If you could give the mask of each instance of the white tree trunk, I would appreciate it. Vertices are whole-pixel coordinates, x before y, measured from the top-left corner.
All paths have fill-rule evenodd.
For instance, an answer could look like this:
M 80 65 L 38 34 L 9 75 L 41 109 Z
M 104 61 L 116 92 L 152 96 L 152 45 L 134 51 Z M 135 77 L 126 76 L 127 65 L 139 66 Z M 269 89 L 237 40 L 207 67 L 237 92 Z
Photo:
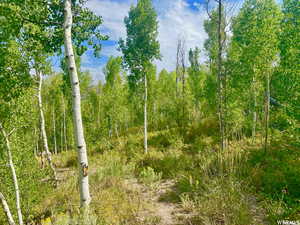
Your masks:
M 60 145 L 61 143 L 60 148 L 61 153 L 64 149 L 63 136 L 63 120 L 61 125 L 60 132 Z
M 16 225 L 15 223 L 9 207 L 5 198 L 1 192 L 0 193 L 0 198 L 2 206 L 7 218 L 8 222 L 9 225 Z
M 254 142 L 256 135 L 256 131 L 257 115 L 257 110 L 256 112 L 257 105 L 256 88 L 256 83 L 255 74 L 253 75 L 252 84 L 253 100 L 253 110 L 252 127 L 252 141 Z
M 34 156 L 37 157 L 38 149 L 38 141 L 37 139 L 34 149 Z M 34 138 L 36 139 L 37 134 L 37 130 L 35 126 L 34 128 Z
M 254 96 L 255 94 L 253 101 L 254 99 L 254 108 L 253 115 L 252 134 L 253 142 L 256 136 L 256 125 L 257 119 L 256 104 L 257 106 L 256 99 L 256 95 L 254 92 Z
M 222 39 L 222 26 L 221 28 L 222 22 L 222 9 L 223 5 L 222 0 L 219 0 L 218 3 L 218 54 L 217 67 L 218 67 L 217 71 L 218 75 L 217 74 L 218 80 L 218 90 L 219 108 L 218 106 L 220 132 L 221 140 L 220 146 L 222 151 L 225 150 L 225 142 L 226 144 L 225 136 L 225 132 L 224 111 L 224 92 L 223 88 L 224 80 L 222 72 L 222 54 L 223 50 Z
M 98 114 L 97 117 L 98 115 L 97 123 L 99 129 L 101 126 L 101 114 L 100 116 L 101 110 L 101 102 L 100 104 L 101 101 L 99 96 L 98 99 L 99 97 L 98 102 Z
M 266 88 L 265 105 L 265 141 L 264 145 L 265 151 L 266 152 L 268 147 L 269 125 L 270 106 L 270 78 L 268 73 L 267 72 L 266 79 Z
M 38 78 L 39 83 L 38 88 L 38 101 L 40 116 L 40 122 L 42 138 L 44 146 L 44 149 L 47 161 L 52 171 L 54 181 L 57 181 L 57 178 L 56 171 L 52 162 L 51 153 L 49 150 L 47 136 L 45 126 L 45 122 L 43 109 L 42 100 L 42 92 L 41 94 L 42 88 L 42 76 L 41 72 L 37 69 L 36 70 L 36 74 Z M 43 157 L 42 154 L 41 157 Z
M 53 132 L 54 150 L 55 154 L 57 154 L 57 148 L 56 133 L 56 125 L 55 110 L 53 106 L 52 116 L 53 122 Z
M 7 150 L 9 167 L 10 167 L 12 175 L 15 190 L 16 204 L 17 213 L 18 217 L 19 225 L 23 225 L 23 219 L 21 207 L 20 195 L 18 181 L 15 168 L 13 161 L 11 150 L 10 143 L 8 138 L 9 134 L 7 134 L 2 125 L 1 123 L 0 125 L 0 129 L 2 133 L 5 140 Z
M 62 98 L 63 104 L 63 132 L 64 146 L 64 150 L 67 151 L 67 145 L 66 130 L 66 108 L 64 98 Z
M 77 71 L 73 50 L 72 41 L 72 17 L 71 0 L 65 0 L 65 10 L 64 8 L 65 15 L 64 24 L 65 46 L 65 52 L 72 89 L 73 103 L 73 109 L 74 131 L 77 149 L 78 154 L 79 172 L 80 201 L 81 207 L 87 207 L 91 200 L 89 188 L 88 169 L 88 162 L 86 145 L 85 141 L 82 121 L 81 110 L 81 101 L 79 81 Z
M 148 98 L 147 93 L 148 95 L 147 90 L 147 76 L 145 72 L 144 79 L 145 90 L 144 97 L 144 147 L 145 153 L 148 153 L 148 149 L 147 134 L 147 96 Z

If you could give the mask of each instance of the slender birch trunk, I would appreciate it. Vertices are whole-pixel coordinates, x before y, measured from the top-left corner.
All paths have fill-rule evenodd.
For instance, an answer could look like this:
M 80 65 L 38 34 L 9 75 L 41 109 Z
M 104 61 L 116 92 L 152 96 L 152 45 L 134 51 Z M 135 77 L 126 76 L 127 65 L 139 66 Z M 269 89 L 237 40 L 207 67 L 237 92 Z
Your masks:
M 269 132 L 268 134 L 269 126 L 269 121 L 270 105 L 270 81 L 269 74 L 267 74 L 266 77 L 266 88 L 265 105 L 265 135 L 264 148 L 266 153 L 268 146 L 268 140 Z
M 0 124 L 0 129 L 3 136 L 4 137 L 7 151 L 9 167 L 10 167 L 12 175 L 14 185 L 16 200 L 16 206 L 18 218 L 19 225 L 24 225 L 22 213 L 21 206 L 20 194 L 18 181 L 15 168 L 11 151 L 10 141 L 9 140 L 9 136 L 4 129 L 1 123 Z M 3 205 L 3 201 L 2 199 L 2 203 Z
M 101 112 L 101 106 L 100 99 L 98 96 L 98 107 L 97 120 L 98 124 L 97 122 L 98 126 L 99 129 L 101 126 L 101 118 L 100 120 L 101 116 L 100 114 Z
M 253 94 L 253 113 L 252 130 L 252 138 L 253 142 L 255 140 L 256 132 L 257 115 L 257 110 L 256 112 L 257 105 L 256 92 L 255 87 L 256 89 L 256 81 L 254 76 L 253 78 L 252 88 Z
M 0 191 L 0 198 L 2 206 L 3 209 L 7 218 L 8 224 L 11 225 L 16 225 L 15 223 L 9 207 L 5 198 L 3 194 Z
M 52 162 L 51 153 L 49 150 L 48 144 L 47 135 L 45 127 L 45 121 L 43 109 L 42 100 L 42 92 L 41 94 L 42 88 L 42 76 L 41 72 L 37 69 L 34 70 L 36 70 L 36 74 L 38 78 L 39 83 L 38 86 L 38 101 L 40 116 L 40 124 L 42 137 L 46 158 L 50 168 L 51 168 L 53 174 L 53 178 L 56 183 L 57 179 L 57 176 L 55 168 Z M 43 157 L 42 154 L 41 157 Z
M 62 98 L 63 106 L 63 135 L 64 143 L 64 147 L 63 147 L 66 152 L 67 150 L 67 145 L 66 130 L 66 108 L 64 98 Z
M 256 127 L 257 117 L 257 113 L 255 109 L 253 112 L 253 113 L 252 132 L 252 138 L 254 141 L 256 134 Z M 256 100 L 256 96 L 254 96 L 254 108 L 256 108 L 256 103 L 257 105 Z
M 147 139 L 148 141 L 147 134 L 147 97 L 148 99 L 147 93 L 148 95 L 147 90 L 147 76 L 145 72 L 144 79 L 145 90 L 144 97 L 144 147 L 145 153 L 148 153 L 148 143 Z
M 181 58 L 182 70 L 182 105 L 183 103 L 182 108 L 182 125 L 184 124 L 185 120 L 185 104 L 186 106 L 185 97 L 185 75 L 186 71 L 185 66 L 185 41 L 184 39 L 182 46 Z
M 60 128 L 60 141 L 61 145 L 60 147 L 61 153 L 64 149 L 63 136 L 63 120 Z
M 82 121 L 81 110 L 81 101 L 79 81 L 77 71 L 73 50 L 72 41 L 72 15 L 71 0 L 65 0 L 64 11 L 65 15 L 64 20 L 64 24 L 65 52 L 70 78 L 72 88 L 73 104 L 74 133 L 75 137 L 78 155 L 79 173 L 80 202 L 81 207 L 87 208 L 91 200 L 89 188 L 88 169 L 88 162 L 86 145 L 85 141 Z
M 39 145 L 40 135 L 38 132 L 36 143 L 36 154 L 37 152 L 36 156 L 37 156 L 40 150 L 39 149 Z
M 155 116 L 151 117 L 153 118 L 153 123 L 152 121 L 153 127 L 157 128 L 156 129 L 160 128 L 158 126 L 159 119 L 160 121 L 159 114 L 158 112 L 157 114 L 157 103 L 155 100 L 153 107 L 153 115 L 154 115 L 158 115 L 156 119 L 156 121 L 154 117 Z
M 34 149 L 34 156 L 37 157 L 38 149 L 38 141 L 37 139 Z M 34 138 L 36 141 L 37 131 L 36 127 L 34 127 L 34 128 Z
M 117 138 L 119 139 L 119 133 L 118 128 L 118 124 L 115 124 L 115 130 Z
M 56 134 L 56 123 L 55 110 L 53 106 L 52 116 L 53 122 L 53 135 L 54 141 L 53 139 L 54 143 L 54 151 L 56 155 L 57 153 L 57 149 Z
M 219 0 L 218 3 L 218 66 L 218 84 L 219 104 L 219 123 L 220 129 L 221 141 L 220 146 L 221 144 L 221 150 L 224 150 L 225 148 L 225 136 L 224 121 L 223 102 L 223 85 L 222 70 L 221 72 L 222 66 L 222 37 L 221 33 L 222 15 L 222 0 Z
M 178 90 L 179 76 L 180 78 L 179 72 L 180 68 L 179 64 L 180 56 L 181 40 L 179 39 L 178 38 L 177 47 L 176 62 L 176 97 L 178 97 Z
M 109 114 L 108 116 L 108 125 L 109 129 L 108 131 L 108 135 L 111 139 L 112 135 L 112 127 L 111 118 Z

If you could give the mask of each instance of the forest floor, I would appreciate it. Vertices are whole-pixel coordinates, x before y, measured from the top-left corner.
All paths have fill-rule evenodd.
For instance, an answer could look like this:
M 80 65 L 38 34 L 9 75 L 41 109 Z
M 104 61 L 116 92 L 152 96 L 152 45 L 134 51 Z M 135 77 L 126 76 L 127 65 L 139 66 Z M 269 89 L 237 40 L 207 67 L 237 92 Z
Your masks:
M 135 179 L 131 179 L 133 180 L 128 180 L 128 186 L 133 189 L 137 190 L 141 195 L 141 200 L 147 204 L 152 206 L 151 208 L 145 209 L 139 212 L 139 217 L 141 221 L 145 221 L 148 217 L 157 218 L 158 224 L 167 225 L 177 225 L 178 223 L 175 217 L 178 209 L 180 206 L 179 204 L 171 202 L 161 200 L 164 194 L 172 190 L 172 186 L 174 185 L 174 181 L 170 180 L 157 183 L 154 189 L 140 183 Z
M 171 199 L 169 196 L 176 194 L 175 186 L 176 184 L 175 180 L 170 179 L 166 180 L 161 180 L 150 185 L 149 186 L 139 182 L 137 178 L 131 178 L 124 180 L 124 182 L 127 188 L 133 192 L 138 194 L 138 198 L 146 207 L 140 209 L 136 219 L 143 223 L 149 221 L 149 217 L 152 223 L 158 225 L 184 225 L 186 220 L 192 216 L 192 213 L 184 209 L 181 204 Z M 71 176 L 76 176 L 76 170 L 69 168 L 56 168 L 57 173 L 59 182 L 63 185 L 66 180 Z M 91 170 L 91 174 L 97 173 L 96 169 Z M 49 221 L 45 223 L 42 223 L 42 225 L 48 225 Z M 43 221 L 48 221 L 47 219 Z
M 189 212 L 184 210 L 181 204 L 175 202 L 167 198 L 171 194 L 175 194 L 176 191 L 174 190 L 175 182 L 174 180 L 167 180 L 161 181 L 155 184 L 155 187 L 151 187 L 144 185 L 140 183 L 136 180 L 129 180 L 128 182 L 132 189 L 138 189 L 141 194 L 141 200 L 145 202 L 149 205 L 151 205 L 151 208 L 146 209 L 140 212 L 139 216 L 143 222 L 148 218 L 157 218 L 157 224 L 162 225 L 181 225 L 185 224 L 186 219 L 187 219 L 193 215 Z
M 295 164 L 292 168 L 298 168 L 299 161 L 294 160 L 299 154 L 295 149 L 280 148 L 275 144 L 277 150 L 268 155 L 264 154 L 259 147 L 259 143 L 254 143 L 250 140 L 243 140 L 231 143 L 230 149 L 224 152 L 216 151 L 217 143 L 214 139 L 208 136 L 191 136 L 197 131 L 192 131 L 184 139 L 179 136 L 177 131 L 170 130 L 149 133 L 149 154 L 143 154 L 143 136 L 139 134 L 132 134 L 111 140 L 104 141 L 90 149 L 89 155 L 90 169 L 89 173 L 92 202 L 90 208 L 91 220 L 87 225 L 260 225 L 277 224 L 278 219 L 290 218 L 296 220 L 299 216 L 299 209 L 296 203 L 296 199 L 292 194 L 298 195 L 289 183 L 294 184 L 293 177 L 298 178 L 298 169 L 291 170 L 291 162 Z M 78 224 L 70 222 L 78 217 L 79 198 L 77 184 L 77 154 L 70 151 L 61 153 L 54 157 L 60 183 L 50 196 L 37 206 L 36 214 L 40 215 L 39 225 L 57 225 Z M 283 200 L 286 196 L 291 201 L 295 199 L 295 205 L 289 208 Z M 283 197 L 282 190 L 285 185 L 291 194 Z M 281 194 L 281 199 L 276 198 Z M 284 180 L 286 176 L 289 180 Z

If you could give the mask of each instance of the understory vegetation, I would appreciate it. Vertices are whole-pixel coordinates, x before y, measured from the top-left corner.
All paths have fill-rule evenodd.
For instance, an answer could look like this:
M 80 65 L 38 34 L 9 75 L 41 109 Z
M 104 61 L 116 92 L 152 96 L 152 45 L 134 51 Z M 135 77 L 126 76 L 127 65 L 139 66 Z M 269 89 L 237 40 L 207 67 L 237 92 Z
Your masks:
M 275 224 L 281 220 L 299 220 L 299 198 L 298 194 L 299 184 L 299 156 L 294 146 L 281 141 L 271 146 L 272 152 L 266 155 L 261 148 L 260 143 L 253 143 L 251 139 L 246 138 L 232 143 L 226 152 L 216 151 L 218 143 L 213 141 L 211 136 L 202 131 L 203 124 L 199 124 L 197 136 L 191 140 L 191 136 L 182 136 L 177 129 L 158 131 L 149 133 L 150 151 L 146 156 L 140 144 L 141 135 L 130 133 L 123 137 L 113 137 L 90 151 L 91 179 L 91 190 L 94 194 L 90 212 L 96 224 L 159 224 L 159 219 L 154 216 L 146 217 L 144 212 L 155 210 L 154 206 L 143 198 L 141 188 L 136 188 L 134 184 L 139 183 L 144 186 L 150 191 L 156 192 L 163 180 L 174 180 L 174 186 L 166 193 L 160 197 L 160 201 L 178 204 L 183 212 L 188 213 L 189 217 L 180 217 L 180 213 L 176 215 L 181 224 Z M 61 168 L 69 168 L 61 174 L 63 181 L 56 191 L 50 192 L 47 198 L 39 203 L 36 209 L 39 220 L 44 221 L 52 217 L 53 224 L 62 224 L 78 214 L 78 199 L 76 185 L 76 178 L 73 174 L 77 172 L 76 155 L 68 151 L 54 158 L 55 163 Z M 174 138 L 179 141 L 173 142 Z

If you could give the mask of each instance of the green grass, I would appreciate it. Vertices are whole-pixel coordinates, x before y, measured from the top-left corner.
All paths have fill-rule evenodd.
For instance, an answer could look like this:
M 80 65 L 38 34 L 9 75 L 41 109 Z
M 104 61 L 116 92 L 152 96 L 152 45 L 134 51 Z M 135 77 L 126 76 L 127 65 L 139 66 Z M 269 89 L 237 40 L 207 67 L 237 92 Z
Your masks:
M 251 225 L 276 224 L 276 221 L 284 219 L 295 220 L 299 219 L 300 175 L 299 148 L 283 148 L 283 143 L 272 146 L 266 155 L 257 143 L 247 139 L 232 142 L 228 150 L 223 152 L 219 151 L 217 141 L 210 132 L 204 133 L 207 128 L 214 129 L 214 124 L 209 120 L 209 124 L 189 127 L 183 136 L 175 129 L 153 132 L 149 134 L 149 154 L 145 155 L 143 151 L 143 136 L 138 133 L 130 133 L 125 136 L 110 140 L 104 140 L 101 145 L 94 146 L 90 154 L 90 182 L 93 201 L 91 205 L 91 217 L 96 224 L 103 225 L 122 225 L 157 224 L 159 219 L 150 217 L 141 221 L 138 214 L 149 206 L 143 203 L 142 195 L 128 184 L 129 180 L 135 179 L 148 186 L 158 188 L 159 181 L 166 179 L 174 179 L 176 187 L 160 198 L 166 201 L 177 203 L 192 216 L 185 221 L 185 225 L 208 225 L 213 224 L 236 225 Z M 53 191 L 45 201 L 37 206 L 40 215 L 50 215 L 54 218 L 73 216 L 78 216 L 78 193 L 75 176 L 70 176 L 58 189 Z M 76 154 L 68 152 L 55 158 L 56 164 L 62 167 L 69 167 L 76 169 Z
M 246 167 L 244 169 L 244 176 L 248 177 L 249 182 L 258 194 L 259 192 L 259 197 L 268 203 L 272 207 L 267 207 L 270 220 L 275 223 L 278 220 L 286 219 L 287 220 L 300 220 L 300 175 L 300 151 L 288 147 L 288 146 L 277 145 L 272 147 L 266 154 L 261 148 L 250 152 Z

